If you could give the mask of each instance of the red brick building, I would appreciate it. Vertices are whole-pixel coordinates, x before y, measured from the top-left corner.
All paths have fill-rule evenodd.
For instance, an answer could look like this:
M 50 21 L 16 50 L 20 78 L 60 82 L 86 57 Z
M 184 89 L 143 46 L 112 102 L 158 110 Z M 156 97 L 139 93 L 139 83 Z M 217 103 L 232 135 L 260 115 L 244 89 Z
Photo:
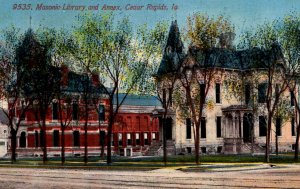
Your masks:
M 144 155 L 149 149 L 150 145 L 159 140 L 159 123 L 158 119 L 153 117 L 152 113 L 155 109 L 160 108 L 160 103 L 154 96 L 146 96 L 128 95 L 120 109 L 113 127 L 113 133 L 111 137 L 113 154 L 128 156 Z M 50 156 L 60 156 L 61 150 L 61 120 L 65 121 L 65 152 L 66 156 L 83 156 L 84 150 L 84 103 L 80 90 L 75 89 L 76 81 L 81 75 L 69 71 L 65 66 L 59 69 L 61 70 L 62 91 L 68 99 L 61 99 L 62 106 L 67 106 L 65 101 L 69 101 L 68 107 L 62 113 L 62 119 L 60 119 L 59 104 L 57 99 L 53 99 L 48 109 L 46 119 L 46 139 L 48 154 Z M 106 154 L 107 139 L 108 115 L 109 106 L 107 97 L 98 90 L 93 93 L 93 97 L 88 105 L 89 112 L 88 115 L 88 152 L 89 156 L 99 156 L 102 146 L 104 147 L 104 154 Z M 43 153 L 41 149 L 44 139 L 41 127 L 36 117 L 33 103 L 26 112 L 18 132 L 17 140 L 17 152 L 18 156 L 41 156 Z M 90 79 L 95 87 L 98 81 L 96 76 L 91 76 Z M 119 94 L 121 99 L 124 94 Z M 17 116 L 18 112 L 18 108 L 15 112 Z

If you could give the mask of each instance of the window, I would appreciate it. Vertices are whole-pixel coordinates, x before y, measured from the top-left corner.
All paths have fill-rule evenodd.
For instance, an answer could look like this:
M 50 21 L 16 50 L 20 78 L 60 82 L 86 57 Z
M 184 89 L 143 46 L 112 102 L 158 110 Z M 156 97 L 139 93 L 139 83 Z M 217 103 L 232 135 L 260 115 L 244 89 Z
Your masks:
M 220 90 L 220 84 L 218 83 L 216 83 L 215 87 L 215 91 L 216 95 L 215 93 L 216 97 L 216 103 L 221 103 L 221 99 L 220 101 L 221 97 Z
M 169 100 L 168 98 L 169 102 L 169 106 L 172 107 L 172 88 L 169 88 L 169 92 L 168 90 L 169 94 Z
M 100 144 L 101 146 L 105 144 L 105 131 L 100 131 Z
M 275 93 L 276 97 L 279 96 L 280 88 L 279 84 L 276 84 L 275 87 Z
M 187 149 L 187 153 L 190 154 L 192 153 L 192 148 L 190 147 L 185 148 Z
M 148 134 L 149 133 L 144 133 L 144 143 L 145 145 L 149 145 Z
M 118 133 L 118 145 L 121 146 L 123 145 L 122 140 L 122 133 Z
M 127 133 L 127 145 L 132 145 L 131 133 Z
M 152 133 L 152 140 L 156 140 L 156 133 Z
M 278 117 L 276 119 L 276 134 L 277 136 L 281 136 L 281 119 L 282 118 Z
M 21 148 L 25 148 L 26 146 L 26 134 L 23 130 L 23 132 L 21 132 L 19 143 L 19 147 Z
M 221 117 L 219 116 L 217 116 L 216 125 L 217 134 L 217 138 L 220 138 L 221 136 Z
M 136 133 L 136 145 L 140 145 L 140 134 L 138 133 Z
M 263 84 L 259 84 L 258 87 L 258 102 L 261 103 L 265 103 L 266 101 L 266 95 L 267 87 L 267 83 L 261 83 Z
M 53 133 L 53 146 L 55 147 L 59 147 L 60 143 L 59 138 L 59 131 L 58 130 L 54 130 Z
M 80 132 L 78 131 L 73 131 L 73 146 L 76 147 L 80 147 Z
M 205 84 L 200 84 L 200 97 L 201 101 L 200 99 L 201 102 L 199 103 L 204 103 L 205 101 L 205 86 L 206 88 Z
M 251 95 L 251 88 L 249 84 L 246 84 L 245 87 L 245 104 L 249 104 L 250 103 Z
M 39 147 L 39 140 L 38 131 L 35 131 L 35 147 Z
M 266 120 L 264 116 L 259 116 L 259 136 L 266 136 L 267 131 L 267 127 Z
M 186 139 L 191 139 L 191 131 L 192 129 L 191 124 L 191 120 L 192 119 L 188 118 L 186 120 Z
M 52 118 L 53 120 L 57 120 L 58 118 L 58 104 L 56 103 L 52 103 Z
M 202 117 L 201 122 L 201 138 L 206 138 L 206 121 L 204 117 Z
M 206 147 L 201 147 L 201 151 L 204 155 L 206 152 Z
M 294 116 L 291 120 L 291 132 L 292 136 L 295 136 L 295 121 Z
M 44 145 L 44 131 L 41 130 L 40 133 L 40 146 L 43 147 Z
M 114 146 L 114 134 L 111 134 L 111 146 Z
M 291 106 L 294 106 L 294 101 L 295 101 L 294 97 L 295 99 L 294 94 L 294 92 L 292 91 L 290 91 L 290 97 L 291 103 L 290 101 Z
M 218 146 L 217 149 L 217 153 L 222 153 L 222 146 Z
M 73 120 L 78 120 L 78 104 L 74 103 L 73 105 L 72 103 L 72 110 L 73 108 L 72 115 Z
M 166 91 L 167 90 L 163 89 L 163 97 L 162 102 L 163 100 L 163 105 L 167 104 L 166 103 Z
M 105 121 L 105 106 L 103 105 L 99 105 L 99 121 Z

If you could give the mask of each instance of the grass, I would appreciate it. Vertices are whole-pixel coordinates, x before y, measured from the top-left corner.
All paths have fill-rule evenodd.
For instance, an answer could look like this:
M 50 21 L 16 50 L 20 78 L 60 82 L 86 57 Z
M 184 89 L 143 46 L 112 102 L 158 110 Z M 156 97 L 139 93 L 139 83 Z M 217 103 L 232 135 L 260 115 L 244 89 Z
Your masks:
M 115 156 L 112 159 L 114 164 L 110 165 L 107 165 L 105 160 L 102 160 L 98 157 L 90 157 L 87 166 L 83 162 L 83 157 L 67 157 L 65 165 L 61 165 L 61 161 L 59 157 L 54 157 L 48 158 L 47 164 L 43 164 L 42 158 L 20 158 L 13 164 L 10 163 L 9 159 L 0 159 L 0 167 L 19 167 L 42 168 L 52 168 L 85 169 L 110 170 L 151 170 L 165 167 L 163 163 L 162 157 L 119 157 Z M 200 162 L 203 164 L 213 164 L 218 167 L 218 163 L 223 164 L 233 164 L 225 166 L 244 166 L 248 165 L 252 163 L 264 163 L 264 156 L 262 155 L 250 156 L 252 155 L 206 155 L 200 157 Z M 189 167 L 195 166 L 195 160 L 194 156 L 190 155 L 183 155 L 181 156 L 170 156 L 166 159 L 168 159 L 167 167 L 174 168 L 182 166 Z M 272 155 L 270 157 L 271 163 L 294 163 L 293 156 L 286 154 L 282 154 L 278 156 Z M 200 168 L 196 165 L 195 170 L 206 170 L 206 168 Z

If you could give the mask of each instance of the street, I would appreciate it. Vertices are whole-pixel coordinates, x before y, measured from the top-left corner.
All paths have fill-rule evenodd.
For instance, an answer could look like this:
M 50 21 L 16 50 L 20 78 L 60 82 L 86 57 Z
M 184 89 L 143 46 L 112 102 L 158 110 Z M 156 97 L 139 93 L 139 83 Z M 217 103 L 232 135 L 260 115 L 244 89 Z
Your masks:
M 146 171 L 117 171 L 95 170 L 52 169 L 24 168 L 0 168 L 0 188 L 87 188 L 300 188 L 300 165 L 279 165 L 274 167 L 264 164 L 237 168 L 217 168 L 202 172 L 185 172 L 178 170 L 169 168 Z

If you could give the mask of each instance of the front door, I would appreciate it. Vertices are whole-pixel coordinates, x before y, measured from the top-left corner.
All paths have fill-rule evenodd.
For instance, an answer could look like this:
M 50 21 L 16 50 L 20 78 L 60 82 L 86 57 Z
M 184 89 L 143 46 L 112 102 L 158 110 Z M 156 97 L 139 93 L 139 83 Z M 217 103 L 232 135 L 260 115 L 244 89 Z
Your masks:
M 252 140 L 253 127 L 253 123 L 252 114 L 245 114 L 243 118 L 243 139 L 244 143 L 250 143 Z

